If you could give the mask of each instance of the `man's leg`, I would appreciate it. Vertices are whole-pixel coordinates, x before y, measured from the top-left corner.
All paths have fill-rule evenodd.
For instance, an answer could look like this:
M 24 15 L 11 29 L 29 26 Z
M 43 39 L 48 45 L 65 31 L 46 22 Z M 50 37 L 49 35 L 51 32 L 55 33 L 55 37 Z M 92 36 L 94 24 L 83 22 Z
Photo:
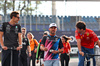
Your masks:
M 59 60 L 52 60 L 53 64 L 53 66 L 59 66 Z
M 24 54 L 23 59 L 23 66 L 27 66 L 27 54 Z
M 53 66 L 52 60 L 47 60 L 45 61 L 44 62 L 44 66 Z
M 13 50 L 13 56 L 12 54 L 13 58 L 12 56 L 13 61 L 12 65 L 14 66 L 18 66 L 18 59 L 19 51 L 15 50 Z
M 89 49 L 87 48 L 88 53 L 90 54 L 94 54 L 94 49 Z M 93 56 L 93 66 L 96 66 L 95 56 L 94 58 Z M 90 66 L 90 63 L 88 63 L 88 66 Z
M 22 66 L 22 59 L 21 55 L 19 55 L 18 64 L 18 66 Z
M 79 54 L 79 51 L 78 53 L 79 61 L 78 66 L 84 66 L 84 61 L 85 57 Z
M 10 56 L 11 58 L 10 54 L 10 50 L 2 50 L 2 63 L 1 61 L 2 66 L 10 66 Z

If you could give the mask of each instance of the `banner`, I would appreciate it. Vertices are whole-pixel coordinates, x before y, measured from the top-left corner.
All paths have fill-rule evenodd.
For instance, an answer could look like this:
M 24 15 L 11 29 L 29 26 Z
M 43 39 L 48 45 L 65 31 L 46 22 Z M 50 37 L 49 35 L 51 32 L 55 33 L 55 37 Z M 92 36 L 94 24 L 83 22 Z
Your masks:
M 63 35 L 65 35 L 71 38 L 73 39 L 70 41 L 71 46 L 72 45 L 76 45 L 77 43 L 75 37 L 75 31 L 58 31 L 57 30 L 56 35 L 60 37 Z M 39 40 L 38 41 L 42 38 L 43 34 L 43 31 L 32 31 L 33 34 L 35 39 Z M 100 31 L 95 31 L 95 32 L 97 35 L 100 41 Z

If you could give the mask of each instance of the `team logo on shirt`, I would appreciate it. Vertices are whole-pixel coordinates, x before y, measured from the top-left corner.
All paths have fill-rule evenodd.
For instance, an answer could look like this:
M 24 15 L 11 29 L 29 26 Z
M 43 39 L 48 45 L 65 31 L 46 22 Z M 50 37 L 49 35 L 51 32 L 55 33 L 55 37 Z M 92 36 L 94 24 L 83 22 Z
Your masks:
M 69 43 L 66 43 L 66 48 L 68 45 L 67 44 Z
M 26 43 L 24 42 L 22 42 L 22 45 L 26 45 Z
M 27 39 L 24 40 L 27 41 Z
M 18 26 L 15 26 L 15 33 L 18 33 Z
M 10 25 L 7 25 L 6 28 L 6 33 L 10 33 Z
M 82 39 L 82 35 L 80 38 Z
M 89 36 L 89 33 L 87 33 L 87 36 Z

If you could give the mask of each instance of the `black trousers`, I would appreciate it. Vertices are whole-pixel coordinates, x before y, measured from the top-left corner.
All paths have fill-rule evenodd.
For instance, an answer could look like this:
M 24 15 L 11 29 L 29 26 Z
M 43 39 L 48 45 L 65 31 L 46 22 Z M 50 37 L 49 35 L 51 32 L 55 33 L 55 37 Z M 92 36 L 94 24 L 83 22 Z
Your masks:
M 12 66 L 18 66 L 18 57 L 19 51 L 15 50 L 9 50 L 10 49 L 6 50 L 2 50 L 2 66 L 10 66 L 11 60 L 11 51 L 12 51 Z
M 64 53 L 60 55 L 61 61 L 61 66 L 66 66 L 70 65 L 69 64 L 69 60 L 70 58 L 68 57 L 70 56 L 65 53 Z M 64 61 L 65 61 L 65 65 L 64 65 Z
M 28 66 L 27 61 L 27 56 L 26 52 L 21 52 L 19 55 L 19 66 Z
M 36 53 L 33 52 L 35 51 L 31 51 L 31 57 L 28 57 L 28 66 L 30 66 L 30 62 L 32 59 L 32 66 L 36 66 L 35 65 Z

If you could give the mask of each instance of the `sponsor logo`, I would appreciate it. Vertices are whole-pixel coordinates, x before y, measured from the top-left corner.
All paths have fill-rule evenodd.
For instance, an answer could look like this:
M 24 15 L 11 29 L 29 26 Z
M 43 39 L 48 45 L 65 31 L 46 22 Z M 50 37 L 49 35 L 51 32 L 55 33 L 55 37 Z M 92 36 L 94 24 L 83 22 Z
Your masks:
M 10 25 L 7 25 L 6 28 L 6 33 L 10 33 Z
M 15 33 L 18 33 L 18 26 L 16 26 L 15 29 Z

